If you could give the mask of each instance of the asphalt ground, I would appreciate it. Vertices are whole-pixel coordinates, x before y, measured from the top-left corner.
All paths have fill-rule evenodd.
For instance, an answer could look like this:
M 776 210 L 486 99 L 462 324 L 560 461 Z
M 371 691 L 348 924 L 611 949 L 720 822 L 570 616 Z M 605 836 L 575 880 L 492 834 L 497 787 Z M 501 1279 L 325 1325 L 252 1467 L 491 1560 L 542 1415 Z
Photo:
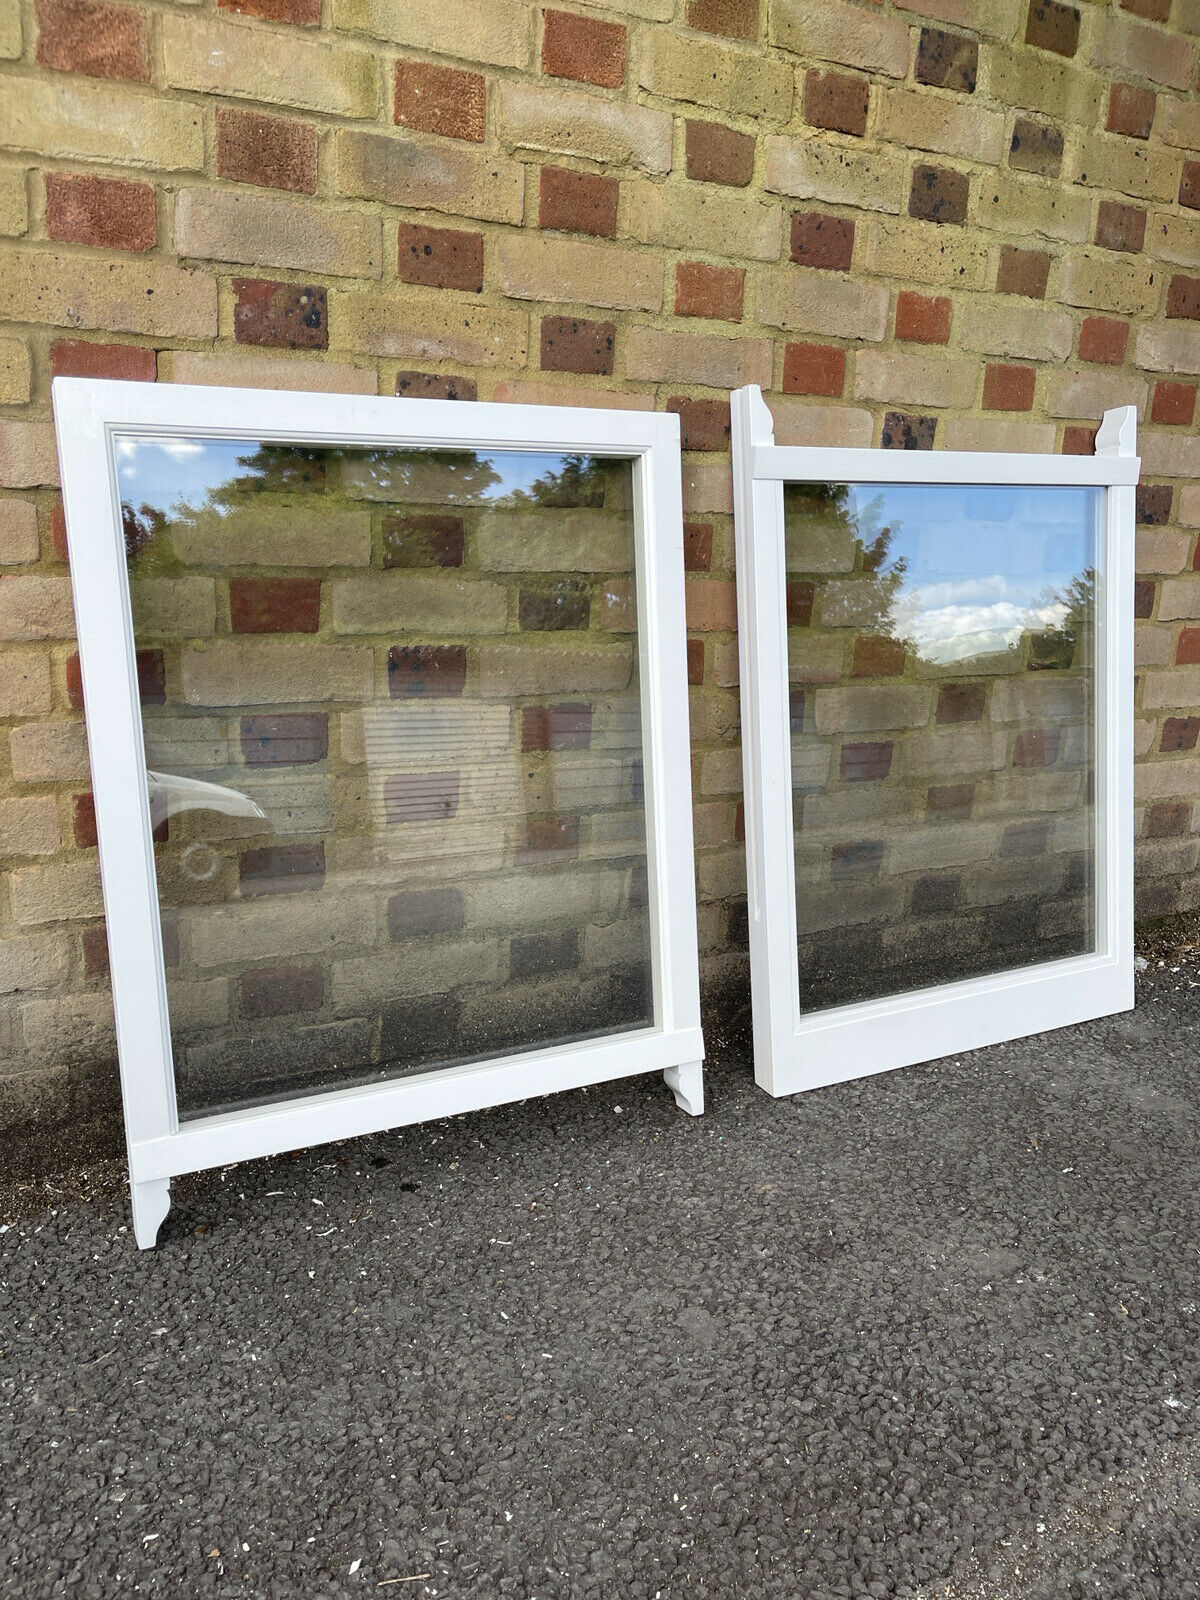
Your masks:
M 516 1597 L 522 1600 L 825 1600 L 830 1596 L 1034 1600 L 1200 1597 L 1200 1151 L 1200 966 L 1155 957 L 1133 1014 L 776 1102 L 754 1089 L 744 1044 L 715 1042 L 704 1118 L 683 1116 L 654 1076 L 181 1180 L 156 1252 L 135 1250 L 118 1163 L 6 1189 L 0 1249 L 0 1592 L 16 1597 Z

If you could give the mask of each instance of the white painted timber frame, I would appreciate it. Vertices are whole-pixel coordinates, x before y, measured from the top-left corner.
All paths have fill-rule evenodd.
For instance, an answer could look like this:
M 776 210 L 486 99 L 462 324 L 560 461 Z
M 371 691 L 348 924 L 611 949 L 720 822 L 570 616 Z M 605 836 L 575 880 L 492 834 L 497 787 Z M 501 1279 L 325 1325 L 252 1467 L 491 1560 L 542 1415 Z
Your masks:
M 704 1110 L 692 831 L 679 426 L 674 414 L 265 391 L 59 378 L 53 393 L 100 851 L 136 1239 L 150 1248 L 168 1208 L 172 1176 L 644 1072 L 661 1071 L 681 1108 L 694 1115 Z M 176 1108 L 171 1038 L 130 599 L 113 440 L 128 433 L 338 446 L 577 452 L 632 459 L 639 659 L 655 1022 L 646 1028 L 226 1113 L 179 1122 Z
M 776 446 L 772 418 L 757 385 L 735 391 L 732 406 L 738 610 L 755 1077 L 771 1095 L 787 1095 L 1127 1009 L 1133 1005 L 1133 608 L 1137 409 L 1128 406 L 1106 412 L 1092 456 Z M 827 1010 L 803 1013 L 799 987 L 790 733 L 783 485 L 790 482 L 873 484 L 1092 486 L 1106 490 L 1097 538 L 1094 710 L 1095 763 L 1095 952 Z

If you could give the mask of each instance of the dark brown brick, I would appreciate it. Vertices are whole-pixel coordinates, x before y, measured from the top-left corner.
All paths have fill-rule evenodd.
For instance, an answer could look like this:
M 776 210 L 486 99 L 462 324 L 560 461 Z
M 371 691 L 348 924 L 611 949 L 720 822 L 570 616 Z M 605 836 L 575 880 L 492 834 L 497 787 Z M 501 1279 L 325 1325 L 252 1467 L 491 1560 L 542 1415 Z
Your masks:
M 1145 836 L 1149 838 L 1175 837 L 1188 834 L 1191 829 L 1192 801 L 1162 801 L 1148 805 L 1146 813 Z
M 679 396 L 668 399 L 666 410 L 679 415 L 681 428 L 681 448 L 685 450 L 722 451 L 729 449 L 731 429 L 729 400 L 693 399 Z
M 616 331 L 614 323 L 594 321 L 564 316 L 548 316 L 541 319 L 540 363 L 543 370 L 564 371 L 587 374 L 609 375 L 613 373 Z
M 585 750 L 591 748 L 592 707 L 585 703 L 564 703 L 558 704 L 525 707 L 522 712 L 522 751 L 526 753 L 566 750 Z
M 221 9 L 270 21 L 306 26 L 317 26 L 320 21 L 320 0 L 217 0 Z
M 577 814 L 533 816 L 526 819 L 522 843 L 516 851 L 517 863 L 523 864 L 547 854 L 573 854 L 578 851 L 580 832 L 580 819 Z
M 798 342 L 786 344 L 782 386 L 785 393 L 809 394 L 830 397 L 840 396 L 844 391 L 847 353 L 842 347 Z
M 865 78 L 833 70 L 824 71 L 814 68 L 807 72 L 804 83 L 803 110 L 805 121 L 813 126 L 857 136 L 865 135 L 869 106 L 869 82 Z
M 687 669 L 689 686 L 698 686 L 703 684 L 705 668 L 705 645 L 703 639 L 687 639 Z
M 92 980 L 109 977 L 110 971 L 109 953 L 105 926 L 101 924 L 84 930 L 81 936 L 81 950 L 85 979 Z
M 242 972 L 238 980 L 237 1013 L 244 1019 L 253 1020 L 319 1010 L 324 1004 L 324 967 L 319 964 L 306 966 L 272 967 L 250 969 Z
M 626 63 L 626 30 L 625 25 L 554 9 L 544 11 L 542 51 L 542 70 L 547 75 L 595 84 L 602 87 L 617 88 L 624 83 Z
M 1186 161 L 1183 165 L 1179 195 L 1179 204 L 1191 209 L 1200 209 L 1200 161 Z
M 1154 579 L 1137 579 L 1134 585 L 1134 615 L 1136 620 L 1149 620 L 1153 614 L 1157 585 Z
M 952 318 L 952 302 L 948 296 L 929 296 L 910 290 L 901 290 L 897 296 L 895 319 L 895 336 L 897 340 L 934 344 L 945 344 L 949 342 Z
M 1067 425 L 1064 429 L 1062 453 L 1070 455 L 1093 455 L 1097 428 L 1084 425 Z
M 930 449 L 934 448 L 937 420 L 935 415 L 921 415 L 904 413 L 893 410 L 885 414 L 882 432 L 882 447 L 898 449 Z
M 1056 765 L 1061 745 L 1062 729 L 1025 728 L 1018 731 L 1014 743 L 1012 763 L 1014 768 L 1047 768 Z
M 460 515 L 449 513 L 397 513 L 385 513 L 382 526 L 383 548 L 383 566 L 391 568 L 459 567 L 463 564 L 465 544 L 464 522 Z
M 455 289 L 478 293 L 483 289 L 483 265 L 484 245 L 481 233 L 402 222 L 398 225 L 397 271 L 401 281 L 444 289 Z
M 953 910 L 959 899 L 961 888 L 961 875 L 956 873 L 925 874 L 913 882 L 910 906 L 912 913 L 918 916 L 940 915 Z
M 718 123 L 689 119 L 686 124 L 685 145 L 687 177 L 691 179 L 730 186 L 745 186 L 752 182 L 755 154 L 755 139 L 751 136 Z
M 399 371 L 396 376 L 395 391 L 398 396 L 426 399 L 443 399 L 465 401 L 475 401 L 477 397 L 477 385 L 475 380 L 451 375 L 435 374 L 416 371 Z
M 318 134 L 316 127 L 258 113 L 220 108 L 217 115 L 217 172 L 219 177 L 249 184 L 307 194 L 315 194 L 317 181 Z
M 936 721 L 940 724 L 974 723 L 982 720 L 986 707 L 986 687 L 981 683 L 945 683 L 939 689 L 936 713 Z
M 1187 276 L 1182 274 L 1175 274 L 1171 278 L 1168 286 L 1166 312 L 1168 318 L 1195 320 L 1200 319 L 1200 278 Z
M 388 937 L 398 942 L 460 931 L 465 925 L 465 908 L 462 890 L 451 885 L 433 888 L 402 891 L 389 897 L 387 908 Z
M 243 759 L 248 766 L 278 766 L 311 765 L 327 759 L 329 749 L 328 720 L 327 713 L 256 713 L 241 717 L 239 735 Z
M 882 865 L 885 847 L 882 840 L 861 840 L 834 845 L 830 853 L 831 879 L 836 882 L 877 876 Z
M 1120 0 L 1122 9 L 1147 20 L 1164 23 L 1169 20 L 1172 0 Z
M 1167 525 L 1171 520 L 1173 489 L 1170 484 L 1138 483 L 1135 495 L 1136 521 L 1139 525 L 1154 526 Z
M 853 220 L 817 212 L 794 213 L 791 222 L 790 252 L 792 260 L 804 266 L 833 270 L 847 270 L 851 265 L 855 236 L 855 224 Z
M 740 322 L 742 318 L 745 270 L 737 267 L 712 266 L 697 262 L 679 262 L 676 269 L 675 311 L 677 315 L 705 317 Z
M 760 0 L 688 0 L 686 15 L 687 25 L 693 28 L 731 38 L 756 39 L 759 32 Z
M 79 848 L 94 848 L 98 842 L 94 795 L 89 792 L 73 796 L 72 805 L 72 826 L 75 845 Z
M 1156 107 L 1156 94 L 1152 89 L 1116 82 L 1110 87 L 1106 126 L 1109 131 L 1139 139 L 1147 139 L 1151 133 Z
M 132 7 L 89 0 L 36 0 L 35 11 L 38 32 L 36 59 L 44 67 L 96 76 L 148 82 L 150 78 L 148 27 L 149 13 Z
M 619 183 L 617 177 L 544 166 L 539 173 L 539 227 L 545 230 L 579 232 L 599 237 L 616 238 Z
M 156 381 L 156 351 L 129 345 L 90 343 L 82 340 L 60 339 L 55 342 L 51 353 L 54 376 L 76 376 L 139 381 Z
M 896 676 L 903 673 L 905 662 L 905 644 L 903 640 L 883 635 L 859 635 L 854 642 L 852 677 L 875 677 Z
M 973 38 L 930 26 L 923 26 L 920 33 L 915 72 L 916 80 L 921 83 L 969 94 L 975 92 L 978 69 L 978 42 Z
M 1061 4 L 1056 0 L 1031 0 L 1028 12 L 1025 39 L 1027 43 L 1069 58 L 1074 56 L 1078 47 L 1080 27 L 1080 13 L 1075 7 Z
M 578 930 L 571 929 L 548 934 L 537 934 L 513 938 L 510 942 L 510 979 L 514 982 L 529 981 L 578 968 L 580 959 Z
M 840 767 L 842 779 L 853 782 L 878 781 L 886 778 L 890 771 L 893 752 L 892 741 L 881 742 L 862 742 L 844 743 L 841 750 Z
M 153 187 L 146 183 L 66 173 L 47 173 L 45 180 L 45 225 L 48 238 L 61 242 L 70 242 L 132 252 L 144 252 L 153 248 L 157 239 L 156 202 Z
M 786 600 L 787 623 L 791 627 L 806 627 L 811 626 L 816 594 L 815 582 L 811 580 L 792 580 L 787 583 Z
M 1142 250 L 1145 238 L 1146 212 L 1140 208 L 1114 201 L 1101 201 L 1098 210 L 1095 240 L 1098 245 L 1109 250 L 1135 253 Z
M 388 826 L 447 820 L 457 815 L 461 786 L 460 773 L 456 770 L 389 773 L 384 782 L 383 799 L 385 819 Z
M 917 164 L 913 171 L 908 210 L 911 216 L 943 224 L 957 224 L 965 222 L 969 199 L 969 178 L 966 174 L 927 164 Z
M 970 816 L 974 800 L 974 784 L 969 782 L 955 784 L 931 786 L 927 792 L 926 805 L 927 815 L 942 821 L 964 819 Z
M 1040 122 L 1028 116 L 1017 116 L 1010 145 L 1009 167 L 1056 179 L 1060 175 L 1064 144 L 1062 129 L 1052 124 Z
M 235 295 L 234 329 L 237 342 L 260 346 L 296 349 L 328 349 L 327 290 L 322 286 L 299 285 L 266 280 L 235 278 L 232 283 Z
M 1051 258 L 1046 252 L 1001 245 L 996 287 L 998 292 L 1014 294 L 1036 299 L 1045 299 Z
M 316 633 L 319 625 L 321 583 L 319 579 L 299 577 L 242 577 L 231 577 L 229 584 L 231 630 L 238 634 L 278 633 Z
M 388 679 L 390 695 L 395 698 L 444 698 L 461 696 L 465 687 L 467 668 L 466 646 L 456 645 L 441 646 L 423 645 L 419 646 L 392 646 L 388 655 Z
M 400 60 L 395 65 L 395 124 L 467 141 L 483 142 L 486 128 L 486 83 L 482 75 L 461 69 L 420 62 Z
M 1025 819 L 1009 825 L 1004 829 L 997 853 L 1000 859 L 1017 859 L 1038 857 L 1045 854 L 1052 824 L 1050 819 Z
M 1200 735 L 1200 716 L 1187 716 L 1165 718 L 1159 748 L 1165 753 L 1169 753 L 1194 750 Z
M 1156 384 L 1151 408 L 1150 419 L 1152 423 L 1175 426 L 1190 426 L 1194 416 L 1197 390 L 1195 384 L 1163 379 Z
M 135 659 L 141 704 L 165 704 L 167 696 L 165 656 L 163 650 L 150 648 L 136 651 Z M 84 703 L 81 668 L 78 653 L 73 651 L 67 658 L 65 672 L 68 703 L 75 709 L 82 709 Z
M 323 842 L 268 845 L 243 851 L 239 859 L 239 890 L 244 897 L 282 893 L 309 892 L 322 889 L 325 879 L 325 854 Z
M 589 626 L 591 602 L 589 589 L 579 579 L 567 577 L 522 585 L 518 598 L 519 625 L 523 631 L 585 631 Z
M 1129 324 L 1119 319 L 1097 316 L 1084 318 L 1080 334 L 1078 352 L 1080 361 L 1094 363 L 1120 365 L 1124 363 L 1129 334 Z

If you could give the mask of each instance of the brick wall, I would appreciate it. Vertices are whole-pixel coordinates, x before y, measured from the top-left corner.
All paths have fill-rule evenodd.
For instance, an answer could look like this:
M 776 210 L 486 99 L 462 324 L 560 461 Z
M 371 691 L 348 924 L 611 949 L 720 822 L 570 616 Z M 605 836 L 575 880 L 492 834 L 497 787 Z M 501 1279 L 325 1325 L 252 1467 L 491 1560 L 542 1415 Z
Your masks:
M 683 423 L 701 950 L 710 991 L 743 977 L 744 920 L 727 390 L 750 380 L 767 389 L 781 441 L 1085 451 L 1104 407 L 1134 401 L 1142 412 L 1145 483 L 1139 498 L 1139 909 L 1144 916 L 1192 908 L 1200 898 L 1193 819 L 1200 774 L 1200 490 L 1195 401 L 1200 369 L 1200 2 L 1128 0 L 1122 5 L 1030 0 L 603 0 L 560 7 L 509 0 L 231 0 L 144 4 L 83 0 L 5 0 L 0 10 L 0 721 L 0 1048 L 7 1122 L 82 1116 L 110 1086 L 111 1021 L 49 397 L 54 372 L 178 381 L 673 408 Z

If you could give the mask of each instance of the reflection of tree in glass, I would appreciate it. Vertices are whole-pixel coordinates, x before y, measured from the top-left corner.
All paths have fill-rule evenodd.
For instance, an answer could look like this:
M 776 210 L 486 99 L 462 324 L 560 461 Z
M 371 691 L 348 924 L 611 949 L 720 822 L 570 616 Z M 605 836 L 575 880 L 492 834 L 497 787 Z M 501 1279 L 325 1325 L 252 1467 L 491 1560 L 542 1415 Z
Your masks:
M 883 497 L 855 504 L 848 484 L 806 483 L 789 486 L 789 501 L 800 513 L 829 527 L 844 529 L 855 541 L 855 623 L 862 633 L 901 639 L 893 611 L 908 572 L 908 558 L 889 556 L 899 529 L 882 521 Z
M 490 459 L 473 451 L 432 451 L 421 449 L 334 447 L 313 447 L 262 442 L 249 454 L 237 459 L 245 471 L 209 493 L 213 505 L 232 505 L 248 492 L 322 491 L 335 466 L 343 462 L 366 474 L 373 485 L 398 499 L 408 496 L 427 498 L 418 479 L 435 463 L 448 501 L 459 502 L 482 498 L 501 479 Z
M 1065 588 L 1047 591 L 1037 603 L 1039 608 L 1062 607 L 1063 614 L 1060 621 L 1030 633 L 1030 670 L 1067 669 L 1076 661 L 1079 644 L 1085 640 L 1095 614 L 1096 573 L 1094 568 L 1088 568 L 1072 578 Z
M 129 501 L 121 501 L 121 517 L 127 561 L 133 563 L 151 546 L 156 538 L 166 528 L 167 518 L 160 508 L 144 503 L 137 510 Z
M 501 506 L 516 508 L 533 505 L 558 508 L 598 507 L 603 505 L 605 492 L 605 463 L 600 457 L 571 454 L 562 457 L 559 470 L 549 469 L 527 487 L 514 489 L 494 503 Z

